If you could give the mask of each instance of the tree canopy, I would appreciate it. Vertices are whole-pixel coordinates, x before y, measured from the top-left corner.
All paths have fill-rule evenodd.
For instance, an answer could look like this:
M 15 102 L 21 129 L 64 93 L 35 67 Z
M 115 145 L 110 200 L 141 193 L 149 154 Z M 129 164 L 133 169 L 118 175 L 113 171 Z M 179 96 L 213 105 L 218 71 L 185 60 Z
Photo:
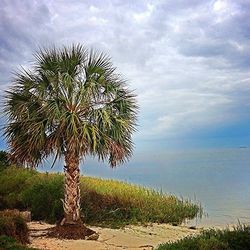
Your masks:
M 8 120 L 5 130 L 5 135 L 9 143 L 11 155 L 17 162 L 35 167 L 47 156 L 53 154 L 60 157 L 70 150 L 76 156 L 83 157 L 89 154 L 97 156 L 99 160 L 108 160 L 112 167 L 127 160 L 132 154 L 133 145 L 131 137 L 136 125 L 137 106 L 134 94 L 126 88 L 126 83 L 120 75 L 116 73 L 116 69 L 112 64 L 110 58 L 102 53 L 87 49 L 80 45 L 72 45 L 71 47 L 40 49 L 34 56 L 34 63 L 30 70 L 23 68 L 15 74 L 12 87 L 6 92 L 5 103 L 5 110 Z

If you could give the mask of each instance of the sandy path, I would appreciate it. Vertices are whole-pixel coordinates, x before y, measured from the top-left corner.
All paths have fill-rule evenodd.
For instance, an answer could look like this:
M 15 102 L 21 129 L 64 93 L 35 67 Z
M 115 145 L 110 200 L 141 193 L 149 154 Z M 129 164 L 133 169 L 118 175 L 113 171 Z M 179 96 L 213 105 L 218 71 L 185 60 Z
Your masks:
M 95 227 L 90 227 L 99 234 L 99 239 L 95 241 L 89 240 L 61 240 L 54 238 L 48 238 L 43 236 L 35 237 L 35 234 L 38 233 L 39 235 L 46 234 L 46 229 L 54 225 L 36 222 L 29 223 L 29 228 L 32 230 L 31 245 L 29 246 L 41 249 L 52 250 L 62 250 L 66 249 L 71 250 L 113 250 L 128 249 L 135 250 L 152 249 L 161 243 L 168 241 L 174 241 L 181 238 L 191 234 L 195 234 L 199 232 L 199 230 L 194 230 L 179 226 L 173 226 L 166 224 L 154 224 L 147 226 L 128 226 L 123 229 L 114 229 Z

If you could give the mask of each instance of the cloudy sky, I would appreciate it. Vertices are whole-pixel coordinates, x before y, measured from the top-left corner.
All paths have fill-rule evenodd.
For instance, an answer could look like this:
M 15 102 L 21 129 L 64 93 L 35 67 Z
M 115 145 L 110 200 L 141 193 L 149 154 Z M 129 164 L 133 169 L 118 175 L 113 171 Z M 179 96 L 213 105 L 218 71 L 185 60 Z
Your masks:
M 32 54 L 39 46 L 50 46 L 54 44 L 58 46 L 74 43 L 82 43 L 89 47 L 95 48 L 109 54 L 118 70 L 128 81 L 129 85 L 137 94 L 140 108 L 138 132 L 135 134 L 136 150 L 163 150 L 171 148 L 194 147 L 236 147 L 250 145 L 250 6 L 250 0 L 212 0 L 177 0 L 131 1 L 117 0 L 111 1 L 65 0 L 0 0 L 0 83 L 1 93 L 10 86 L 11 73 L 21 65 L 28 67 L 32 60 Z M 0 146 L 4 148 L 4 141 L 2 137 Z

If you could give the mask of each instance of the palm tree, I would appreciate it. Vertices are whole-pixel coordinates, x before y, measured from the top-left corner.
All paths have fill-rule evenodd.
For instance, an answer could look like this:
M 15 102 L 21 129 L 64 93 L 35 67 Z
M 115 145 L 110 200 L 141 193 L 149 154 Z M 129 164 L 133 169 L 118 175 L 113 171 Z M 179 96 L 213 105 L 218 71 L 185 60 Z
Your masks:
M 22 69 L 15 75 L 11 89 L 5 93 L 5 110 L 8 120 L 5 130 L 5 135 L 10 146 L 10 152 L 14 160 L 34 168 L 50 155 L 55 155 L 55 160 L 59 157 L 64 157 L 65 164 L 64 168 L 65 176 L 63 209 L 64 207 L 64 223 L 71 224 L 80 222 L 80 192 L 79 183 L 80 173 L 79 162 L 88 155 L 97 156 L 99 160 L 108 160 L 112 167 L 127 160 L 132 154 L 133 144 L 131 138 L 132 133 L 135 129 L 135 125 L 137 110 L 135 95 L 126 88 L 126 83 L 115 71 L 109 57 L 101 53 L 86 49 L 80 45 L 74 45 L 70 47 L 43 49 L 39 50 L 34 56 L 34 64 L 30 70 Z

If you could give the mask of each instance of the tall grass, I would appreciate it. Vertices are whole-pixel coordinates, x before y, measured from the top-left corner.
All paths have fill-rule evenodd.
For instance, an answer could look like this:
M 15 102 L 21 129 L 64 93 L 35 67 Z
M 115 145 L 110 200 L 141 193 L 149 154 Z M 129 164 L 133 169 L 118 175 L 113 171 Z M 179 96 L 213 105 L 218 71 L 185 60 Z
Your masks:
M 125 219 L 131 223 L 135 222 L 155 222 L 164 223 L 173 222 L 179 224 L 184 220 L 194 218 L 201 209 L 197 205 L 190 202 L 181 200 L 171 195 L 167 195 L 157 191 L 134 185 L 114 180 L 106 180 L 89 177 L 85 177 L 81 179 L 81 187 L 82 193 L 83 209 L 87 222 L 97 221 L 121 221 Z M 85 206 L 83 201 L 87 201 Z M 103 213 L 98 213 L 102 209 Z
M 166 243 L 159 246 L 156 250 L 250 250 L 250 227 L 248 226 L 240 225 L 232 230 L 227 229 L 223 230 L 218 230 L 212 229 L 203 231 L 200 235 L 194 236 L 189 236 L 176 242 L 172 243 Z
M 119 225 L 129 223 L 166 222 L 179 224 L 185 220 L 194 218 L 201 210 L 199 206 L 188 201 L 181 200 L 171 195 L 166 195 L 162 193 L 142 187 L 114 180 L 105 180 L 97 178 L 87 177 L 81 177 L 81 198 L 82 216 L 85 221 L 90 224 Z M 46 220 L 50 222 L 54 222 L 61 219 L 63 215 L 62 203 L 60 199 L 63 198 L 63 174 L 42 173 L 32 170 L 11 167 L 1 172 L 0 177 L 0 209 L 10 208 L 25 209 L 30 209 L 34 220 Z

